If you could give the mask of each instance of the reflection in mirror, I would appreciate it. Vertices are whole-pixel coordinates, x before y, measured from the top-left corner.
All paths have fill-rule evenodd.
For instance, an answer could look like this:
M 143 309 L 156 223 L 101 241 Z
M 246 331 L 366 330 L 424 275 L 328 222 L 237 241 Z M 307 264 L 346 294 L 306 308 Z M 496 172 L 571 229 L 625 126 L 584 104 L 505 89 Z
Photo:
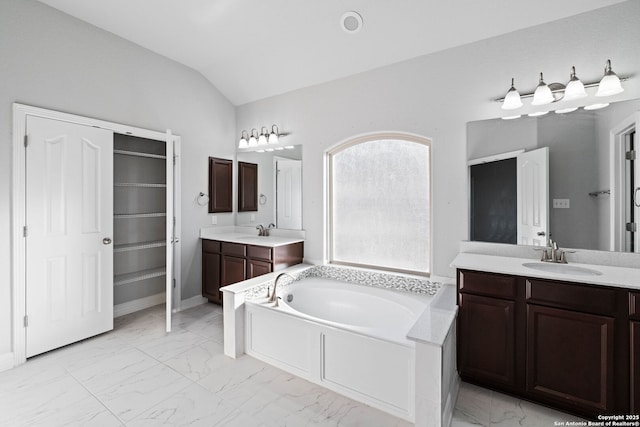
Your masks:
M 634 194 L 640 185 L 640 162 L 627 152 L 638 151 L 635 128 L 640 125 L 640 99 L 611 104 L 608 108 L 592 111 L 579 110 L 568 114 L 551 113 L 537 118 L 526 117 L 515 120 L 496 119 L 467 123 L 467 151 L 469 162 L 470 240 L 525 244 L 546 244 L 549 237 L 567 248 L 640 252 L 640 228 L 636 225 L 640 220 L 640 206 L 635 205 Z M 537 164 L 531 169 L 532 161 L 525 156 L 544 147 L 548 147 L 548 179 L 544 173 L 543 166 Z M 546 228 L 531 229 L 528 236 L 520 231 L 524 223 L 530 226 L 544 221 L 545 212 L 549 214 Z M 543 197 L 545 185 L 548 185 L 548 197 Z M 527 214 L 524 207 L 536 208 Z
M 292 149 L 280 150 L 268 152 L 237 152 L 237 161 L 258 164 L 258 209 L 254 212 L 237 212 L 236 226 L 256 226 L 260 224 L 266 227 L 272 223 L 276 228 L 302 230 L 302 145 L 296 145 Z

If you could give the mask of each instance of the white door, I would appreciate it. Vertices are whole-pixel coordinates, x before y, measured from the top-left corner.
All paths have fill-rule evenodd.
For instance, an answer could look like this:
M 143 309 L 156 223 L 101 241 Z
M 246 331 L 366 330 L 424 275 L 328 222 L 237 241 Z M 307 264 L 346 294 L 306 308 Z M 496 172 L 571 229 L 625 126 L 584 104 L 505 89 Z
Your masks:
M 276 172 L 277 208 L 276 207 L 277 217 L 276 219 L 278 228 L 287 229 L 302 229 L 302 162 L 299 160 L 278 160 Z
M 113 208 L 113 133 L 107 130 L 28 115 L 26 129 L 28 143 L 26 150 L 26 325 L 26 356 L 30 357 L 113 329 Z
M 166 332 L 171 332 L 173 294 L 174 278 L 173 269 L 174 271 L 174 232 L 175 228 L 174 205 L 174 143 L 174 138 L 168 129 L 166 135 L 166 182 L 167 184 L 166 191 L 166 277 L 165 304 Z
M 517 243 L 523 245 L 546 246 L 549 233 L 549 211 L 548 207 L 549 193 L 549 185 L 548 181 L 549 171 L 549 151 L 547 146 L 539 149 L 519 154 L 517 158 Z

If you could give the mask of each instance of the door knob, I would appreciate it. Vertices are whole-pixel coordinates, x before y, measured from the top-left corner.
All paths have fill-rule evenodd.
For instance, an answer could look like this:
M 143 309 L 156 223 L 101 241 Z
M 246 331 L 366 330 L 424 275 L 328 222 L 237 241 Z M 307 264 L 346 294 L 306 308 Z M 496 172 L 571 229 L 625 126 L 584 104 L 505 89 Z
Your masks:
M 103 241 L 102 239 L 104 245 L 108 245 L 112 243 L 112 242 L 111 238 L 105 237 L 104 239 L 103 237 Z
M 538 234 L 536 235 L 540 236 L 544 236 L 547 234 L 543 231 L 541 231 L 536 233 Z

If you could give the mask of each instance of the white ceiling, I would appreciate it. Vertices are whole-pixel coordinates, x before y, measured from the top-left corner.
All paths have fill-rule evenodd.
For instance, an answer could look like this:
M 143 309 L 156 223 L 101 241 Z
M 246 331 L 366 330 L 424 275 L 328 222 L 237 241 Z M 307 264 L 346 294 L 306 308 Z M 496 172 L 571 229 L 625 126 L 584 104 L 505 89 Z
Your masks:
M 618 3 L 622 0 L 288 0 L 38 0 L 44 3 L 199 71 L 235 105 L 242 104 L 369 70 L 397 62 Z M 364 26 L 357 34 L 349 34 L 341 29 L 340 16 L 351 9 L 363 16 Z

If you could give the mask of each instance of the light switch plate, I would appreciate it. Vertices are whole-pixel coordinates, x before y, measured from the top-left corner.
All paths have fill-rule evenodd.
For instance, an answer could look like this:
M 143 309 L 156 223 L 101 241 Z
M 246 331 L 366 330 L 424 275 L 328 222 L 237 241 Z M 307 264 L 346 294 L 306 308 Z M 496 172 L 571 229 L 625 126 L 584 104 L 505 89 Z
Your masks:
M 216 215 L 212 215 L 211 218 L 211 223 L 212 225 L 216 225 L 217 223 L 217 217 Z
M 553 208 L 567 209 L 570 208 L 570 199 L 553 199 Z

